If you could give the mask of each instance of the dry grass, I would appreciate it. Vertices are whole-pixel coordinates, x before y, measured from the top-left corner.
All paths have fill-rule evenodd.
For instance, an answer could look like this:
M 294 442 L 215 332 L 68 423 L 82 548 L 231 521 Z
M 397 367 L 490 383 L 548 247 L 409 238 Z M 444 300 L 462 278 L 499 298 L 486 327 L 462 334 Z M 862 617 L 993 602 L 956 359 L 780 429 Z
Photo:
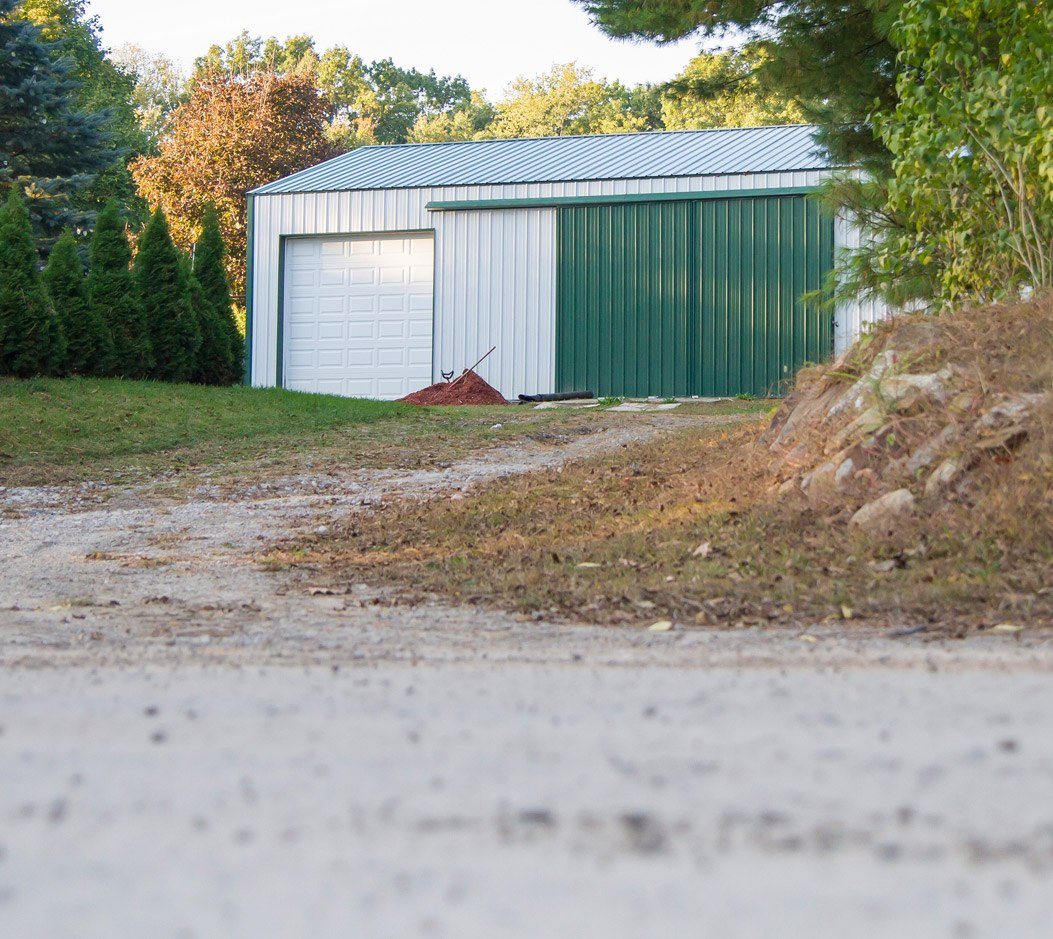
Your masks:
M 924 516 L 905 526 L 895 538 L 875 541 L 847 529 L 842 513 L 820 511 L 799 501 L 778 500 L 770 493 L 770 480 L 754 445 L 758 425 L 733 431 L 675 435 L 664 442 L 555 472 L 492 484 L 467 501 L 388 505 L 378 514 L 357 518 L 334 540 L 299 545 L 298 562 L 327 571 L 335 582 L 357 579 L 402 586 L 407 601 L 428 593 L 557 618 L 604 623 L 646 623 L 665 618 L 703 625 L 812 622 L 829 617 L 900 625 L 937 624 L 957 630 L 1018 619 L 1053 624 L 1053 596 L 1050 591 L 1051 546 L 1016 537 L 1023 523 L 1003 524 L 1014 507 L 989 502 L 979 516 L 963 505 L 940 520 Z
M 804 624 L 830 617 L 900 627 L 937 628 L 957 633 L 1007 622 L 1053 625 L 1053 415 L 1047 407 L 1022 445 L 977 456 L 966 483 L 948 496 L 921 498 L 918 514 L 881 537 L 866 536 L 846 523 L 868 494 L 863 483 L 824 503 L 775 493 L 785 467 L 757 442 L 764 420 L 734 430 L 676 433 L 663 441 L 552 472 L 493 483 L 461 501 L 387 505 L 375 515 L 354 518 L 337 536 L 297 544 L 294 558 L 337 583 L 358 579 L 399 586 L 407 601 L 426 593 L 568 620 L 646 624 L 660 619 L 714 626 L 771 622 Z M 987 400 L 997 393 L 1053 389 L 1053 305 L 1047 302 L 935 319 L 909 318 L 880 330 L 832 374 L 828 368 L 804 377 L 802 387 L 816 391 L 816 383 L 847 383 L 866 370 L 876 353 L 893 341 L 914 373 L 952 366 L 967 393 Z M 895 425 L 883 450 L 884 468 L 894 476 L 897 459 L 947 421 L 947 411 L 922 410 L 889 416 Z

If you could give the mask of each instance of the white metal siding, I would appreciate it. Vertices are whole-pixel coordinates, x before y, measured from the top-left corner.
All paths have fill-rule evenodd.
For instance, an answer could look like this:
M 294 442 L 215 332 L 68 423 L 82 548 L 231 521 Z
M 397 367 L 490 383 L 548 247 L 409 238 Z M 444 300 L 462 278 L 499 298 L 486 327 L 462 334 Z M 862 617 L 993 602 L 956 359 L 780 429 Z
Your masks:
M 851 303 L 839 305 L 836 311 L 834 332 L 835 346 L 835 353 L 839 354 L 849 347 L 853 341 L 861 335 L 869 325 L 887 318 L 889 314 L 888 308 L 879 300 L 872 298 L 857 299 Z M 859 247 L 862 239 L 862 233 L 858 224 L 854 224 L 851 219 L 840 215 L 835 221 L 835 251 L 839 254 Z
M 825 171 L 578 182 L 258 195 L 254 199 L 252 380 L 255 385 L 272 385 L 276 382 L 279 248 L 281 236 L 434 230 L 436 250 L 435 289 L 435 353 L 432 365 L 432 381 L 440 380 L 440 371 L 461 370 L 496 344 L 498 349 L 479 372 L 505 395 L 553 390 L 555 370 L 556 210 L 540 208 L 457 212 L 427 212 L 425 204 L 435 201 L 617 195 L 643 193 L 730 190 L 814 186 L 824 177 Z M 867 311 L 848 310 L 846 323 L 865 322 Z

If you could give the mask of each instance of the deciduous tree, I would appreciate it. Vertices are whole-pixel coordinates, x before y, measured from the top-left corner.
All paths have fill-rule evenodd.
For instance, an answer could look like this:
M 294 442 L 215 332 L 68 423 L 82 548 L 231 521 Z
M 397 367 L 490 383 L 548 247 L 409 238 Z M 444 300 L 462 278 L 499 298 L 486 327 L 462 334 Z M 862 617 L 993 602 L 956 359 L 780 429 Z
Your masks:
M 595 133 L 613 133 L 651 129 L 646 111 L 632 107 L 633 100 L 631 91 L 617 82 L 609 84 L 595 78 L 592 70 L 569 63 L 555 66 L 550 70 L 533 78 L 519 78 L 511 84 L 507 98 L 498 104 L 496 117 L 487 130 L 487 135 L 495 137 L 540 137 Z
M 761 83 L 757 76 L 766 61 L 766 54 L 755 46 L 717 53 L 702 52 L 690 61 L 683 71 L 663 90 L 661 106 L 663 125 L 670 130 L 803 123 L 804 117 L 800 104 L 789 97 Z
M 876 115 L 878 128 L 894 159 L 885 204 L 875 214 L 874 242 L 856 254 L 849 265 L 848 289 L 875 288 L 895 301 L 911 295 L 946 306 L 969 298 L 994 299 L 1023 290 L 1053 287 L 1053 6 L 1022 0 L 907 0 L 892 37 L 900 51 L 899 103 L 890 113 Z
M 196 80 L 188 101 L 172 113 L 169 131 L 155 156 L 140 158 L 131 166 L 141 193 L 153 207 L 163 209 L 171 224 L 172 236 L 180 247 L 189 251 L 199 236 L 206 205 L 214 204 L 228 251 L 227 270 L 235 296 L 243 295 L 246 227 L 246 193 L 255 187 L 317 163 L 333 154 L 325 134 L 328 106 L 310 75 L 280 75 L 259 70 L 242 79 L 214 73 Z
M 156 147 L 166 126 L 169 115 L 185 100 L 185 76 L 177 65 L 166 56 L 149 52 L 134 44 L 127 44 L 114 51 L 110 58 L 135 82 L 130 98 L 141 131 L 145 136 L 150 152 Z

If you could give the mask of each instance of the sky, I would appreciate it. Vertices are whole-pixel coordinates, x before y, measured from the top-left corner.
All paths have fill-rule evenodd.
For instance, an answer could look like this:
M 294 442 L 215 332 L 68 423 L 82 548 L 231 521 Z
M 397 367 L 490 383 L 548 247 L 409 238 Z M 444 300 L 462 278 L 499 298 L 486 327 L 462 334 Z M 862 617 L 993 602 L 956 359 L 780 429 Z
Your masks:
M 402 66 L 465 76 L 473 88 L 486 90 L 491 96 L 499 95 L 516 76 L 537 74 L 555 63 L 572 62 L 595 69 L 597 76 L 630 84 L 671 79 L 697 51 L 698 42 L 690 40 L 668 47 L 611 40 L 590 24 L 585 13 L 569 0 L 385 0 L 181 0 L 177 3 L 136 0 L 90 0 L 89 10 L 101 20 L 104 44 L 112 49 L 129 42 L 151 51 L 165 54 L 187 69 L 214 42 L 222 43 L 244 30 L 260 36 L 311 34 L 320 49 L 343 44 L 367 60 L 389 57 Z

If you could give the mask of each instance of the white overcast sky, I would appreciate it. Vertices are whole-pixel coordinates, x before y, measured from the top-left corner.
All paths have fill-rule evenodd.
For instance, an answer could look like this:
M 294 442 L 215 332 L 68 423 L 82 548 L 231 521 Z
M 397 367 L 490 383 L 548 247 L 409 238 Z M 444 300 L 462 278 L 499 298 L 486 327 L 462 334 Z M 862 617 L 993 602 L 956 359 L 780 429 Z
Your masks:
M 89 9 L 101 20 L 104 42 L 110 49 L 129 42 L 165 54 L 186 67 L 213 42 L 224 42 L 244 29 L 261 36 L 313 35 L 320 49 L 341 43 L 367 59 L 390 57 L 403 66 L 466 76 L 472 86 L 498 96 L 516 76 L 537 74 L 557 62 L 573 62 L 593 68 L 599 76 L 631 83 L 668 80 L 687 62 L 699 45 L 694 39 L 665 48 L 608 39 L 589 23 L 582 9 L 568 0 L 299 0 L 182 0 L 170 2 L 136 0 L 90 0 Z

